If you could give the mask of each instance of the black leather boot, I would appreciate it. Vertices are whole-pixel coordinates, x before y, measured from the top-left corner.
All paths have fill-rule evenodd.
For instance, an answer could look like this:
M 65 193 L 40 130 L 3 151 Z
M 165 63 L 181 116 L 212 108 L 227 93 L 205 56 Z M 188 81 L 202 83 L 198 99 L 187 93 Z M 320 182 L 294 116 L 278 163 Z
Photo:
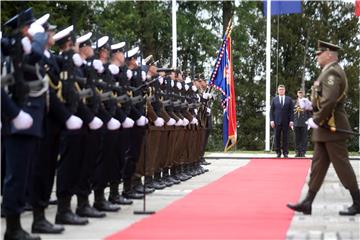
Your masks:
M 32 228 L 32 233 L 40 233 L 57 234 L 61 233 L 64 231 L 64 227 L 63 226 L 55 225 L 49 222 L 45 217 L 45 213 L 44 208 L 34 208 L 33 211 L 33 221 L 31 230 Z
M 90 207 L 89 201 L 87 196 L 80 196 L 78 195 L 77 197 L 78 201 L 78 205 L 75 213 L 81 217 L 98 218 L 102 218 L 106 216 L 106 214 L 97 210 L 97 209 L 91 206 Z
M 115 205 L 105 199 L 104 194 L 104 189 L 99 189 L 95 191 L 95 201 L 93 207 L 100 211 L 111 212 L 116 212 L 120 210 L 120 206 Z
M 71 201 L 71 197 L 69 196 L 65 196 L 67 197 L 62 197 L 58 198 L 58 206 L 57 213 L 55 218 L 55 222 L 56 224 L 73 225 L 85 225 L 89 223 L 87 219 L 79 216 L 71 211 L 70 205 Z
M 124 197 L 119 194 L 119 189 L 118 191 L 119 185 L 120 184 L 116 182 L 112 182 L 110 185 L 110 194 L 108 200 L 110 202 L 113 204 L 127 205 L 131 205 L 133 202 L 133 201 Z
M 339 214 L 343 216 L 352 216 L 358 214 L 360 214 L 360 191 L 358 190 L 356 191 L 352 191 L 350 192 L 353 202 L 352 206 L 351 206 L 345 211 L 340 211 Z
M 297 204 L 287 204 L 287 207 L 295 211 L 301 212 L 305 214 L 306 215 L 311 215 L 312 211 L 312 203 L 316 195 L 316 192 L 309 190 L 305 199 L 299 203 Z
M 138 193 L 133 190 L 132 185 L 131 179 L 124 179 L 123 189 L 122 196 L 129 199 L 141 199 L 145 196 L 141 193 Z
M 18 214 L 7 214 L 6 217 L 6 230 L 4 236 L 4 240 L 41 240 L 41 238 L 37 236 L 33 236 L 31 235 L 23 229 L 22 229 L 20 221 L 20 215 Z

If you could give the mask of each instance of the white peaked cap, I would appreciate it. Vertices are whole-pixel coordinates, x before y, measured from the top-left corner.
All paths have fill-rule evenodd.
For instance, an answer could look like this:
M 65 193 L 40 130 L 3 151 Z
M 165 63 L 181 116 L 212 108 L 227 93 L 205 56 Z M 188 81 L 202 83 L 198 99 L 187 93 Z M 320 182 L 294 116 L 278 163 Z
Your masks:
M 56 41 L 63 38 L 71 33 L 72 30 L 73 32 L 74 26 L 72 25 L 66 28 L 61 31 L 60 31 L 53 36 L 53 39 Z
M 111 45 L 111 50 L 116 50 L 124 47 L 126 44 L 125 42 L 121 42 L 116 44 Z
M 191 83 L 191 81 L 190 77 L 187 76 L 185 79 L 185 83 L 188 83 L 186 84 Z
M 80 44 L 87 41 L 91 38 L 92 34 L 92 32 L 90 32 L 86 33 L 87 34 L 81 36 L 76 39 L 76 43 L 79 43 Z
M 136 55 L 139 51 L 139 47 L 136 47 L 132 49 L 127 52 L 126 57 L 129 58 L 130 58 Z
M 48 20 L 50 16 L 50 14 L 48 13 L 44 15 L 36 20 L 34 23 L 41 25 L 44 25 Z
M 102 47 L 108 42 L 109 38 L 108 36 L 104 36 L 100 38 L 94 43 L 95 44 L 91 47 L 95 48 L 98 47 L 96 48 L 100 48 Z

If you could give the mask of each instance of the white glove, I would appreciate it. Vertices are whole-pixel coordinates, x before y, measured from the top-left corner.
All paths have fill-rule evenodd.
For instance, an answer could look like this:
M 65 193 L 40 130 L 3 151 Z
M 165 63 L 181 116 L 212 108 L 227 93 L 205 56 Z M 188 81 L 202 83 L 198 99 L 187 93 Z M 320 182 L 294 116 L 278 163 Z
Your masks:
M 198 114 L 198 109 L 194 109 L 195 116 L 196 115 Z
M 126 118 L 122 123 L 122 127 L 125 128 L 131 128 L 133 127 L 135 122 L 131 118 L 127 117 Z
M 13 123 L 15 128 L 19 130 L 29 129 L 33 124 L 33 119 L 30 114 L 27 113 L 21 110 L 20 110 L 19 114 L 12 120 L 12 124 Z
M 174 80 L 171 80 L 171 87 L 174 87 L 175 83 Z
M 313 120 L 313 118 L 310 118 L 305 122 L 308 126 L 308 130 L 310 128 L 317 129 L 319 127 Z
M 104 71 L 103 63 L 98 59 L 94 59 L 96 60 L 93 60 L 93 66 L 97 71 L 99 73 L 103 73 Z
M 107 129 L 110 130 L 116 130 L 120 128 L 121 126 L 120 120 L 119 122 L 117 119 L 112 118 L 108 121 L 107 125 Z
M 160 127 L 164 126 L 164 122 L 165 122 L 163 118 L 159 117 L 158 116 L 154 122 L 154 125 L 158 127 Z
M 128 69 L 126 74 L 129 81 L 132 77 L 133 75 L 133 72 L 129 69 Z
M 23 37 L 21 40 L 22 46 L 25 54 L 30 54 L 32 49 L 31 42 L 29 38 L 27 37 Z
M 142 116 L 137 120 L 136 121 L 136 125 L 139 126 L 145 126 L 146 124 L 146 118 L 143 116 Z
M 188 91 L 190 87 L 189 88 L 189 84 L 188 86 L 186 83 L 184 87 L 186 91 Z
M 119 67 L 114 64 L 110 64 L 108 67 L 108 68 L 112 75 L 117 75 L 119 72 Z
M 146 81 L 146 72 L 144 71 L 142 71 L 141 74 L 142 81 Z
M 81 128 L 83 123 L 82 119 L 74 115 L 71 115 L 67 120 L 65 124 L 67 129 L 70 130 L 76 130 Z
M 29 32 L 30 36 L 34 36 L 37 33 L 41 33 L 45 32 L 44 28 L 39 24 L 37 23 L 33 23 L 30 26 L 29 30 L 28 28 L 28 34 Z
M 183 126 L 183 122 L 180 118 L 175 124 L 175 126 Z
M 185 118 L 183 120 L 183 126 L 187 126 L 189 124 L 189 120 Z
M 193 92 L 196 92 L 197 91 L 197 87 L 194 85 L 191 87 Z
M 206 110 L 209 115 L 211 112 L 211 110 L 208 106 Z
M 96 130 L 100 128 L 101 126 L 102 128 L 103 122 L 100 118 L 99 118 L 95 116 L 91 122 L 88 124 L 90 125 L 88 125 L 91 130 Z
M 190 124 L 194 124 L 198 125 L 198 121 L 194 116 L 192 120 L 190 123 Z
M 176 121 L 174 120 L 176 119 L 170 118 L 168 122 L 166 124 L 167 126 L 171 126 L 175 125 Z
M 202 97 L 205 99 L 208 99 L 210 96 L 210 94 L 205 92 L 205 94 L 204 92 Z
M 178 83 L 177 81 L 176 86 L 180 91 L 182 88 L 182 84 L 179 82 Z
M 78 53 L 75 53 L 72 57 L 74 64 L 78 67 L 79 67 L 83 64 L 83 60 L 82 59 Z
M 164 82 L 164 78 L 160 76 L 159 75 L 158 80 L 161 86 Z

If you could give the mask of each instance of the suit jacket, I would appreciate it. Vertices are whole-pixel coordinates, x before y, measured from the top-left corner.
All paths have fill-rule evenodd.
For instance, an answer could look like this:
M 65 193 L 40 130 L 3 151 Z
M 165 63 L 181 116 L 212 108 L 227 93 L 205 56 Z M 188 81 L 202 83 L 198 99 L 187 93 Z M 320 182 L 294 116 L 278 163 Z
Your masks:
M 340 129 L 351 130 L 347 115 L 344 108 L 345 99 L 346 99 L 345 95 L 347 90 L 347 79 L 344 70 L 340 67 L 338 63 L 334 62 L 323 69 L 321 74 L 315 82 L 312 88 L 312 102 L 314 111 L 313 114 L 313 121 L 320 126 L 326 126 L 333 112 L 334 113 L 336 128 L 342 128 Z M 349 134 L 336 132 L 332 132 L 327 129 L 321 127 L 313 130 L 312 140 L 316 142 L 322 142 L 342 140 L 349 138 Z
M 284 105 L 281 105 L 279 96 L 275 96 L 272 100 L 270 112 L 270 121 L 274 121 L 276 125 L 281 125 L 281 124 L 285 125 L 289 125 L 289 121 L 293 121 L 293 112 L 294 107 L 292 99 L 288 96 L 285 96 L 285 100 Z

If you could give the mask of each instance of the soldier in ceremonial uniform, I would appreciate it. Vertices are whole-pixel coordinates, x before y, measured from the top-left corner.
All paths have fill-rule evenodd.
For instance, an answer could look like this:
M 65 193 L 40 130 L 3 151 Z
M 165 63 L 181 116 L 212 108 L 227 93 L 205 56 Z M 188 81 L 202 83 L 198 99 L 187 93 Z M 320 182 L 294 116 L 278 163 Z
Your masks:
M 295 100 L 294 107 L 294 121 L 295 143 L 295 149 L 296 153 L 295 157 L 305 157 L 306 150 L 307 146 L 307 134 L 308 130 L 307 127 L 306 122 L 310 117 L 310 115 L 312 110 L 312 106 L 311 101 L 304 97 L 304 93 L 302 89 L 298 89 L 297 94 L 298 98 Z
M 323 41 L 318 41 L 317 60 L 322 70 L 320 75 L 314 83 L 312 89 L 313 117 L 308 120 L 308 124 L 313 130 L 312 139 L 314 143 L 314 154 L 312 162 L 309 184 L 309 189 L 306 198 L 298 204 L 290 204 L 286 205 L 291 209 L 306 214 L 311 214 L 312 210 L 312 203 L 323 182 L 329 167 L 330 163 L 332 163 L 341 182 L 350 192 L 353 203 L 347 210 L 338 212 L 341 215 L 355 215 L 360 213 L 360 193 L 355 173 L 348 159 L 348 153 L 346 140 L 350 138 L 350 134 L 341 132 L 340 130 L 351 130 L 350 125 L 344 107 L 348 83 L 345 72 L 339 64 L 338 56 L 339 46 Z
M 37 25 L 31 28 L 30 25 L 34 20 L 32 13 L 32 9 L 27 9 L 14 17 L 5 23 L 5 27 L 9 27 L 13 31 L 18 30 L 22 34 L 16 38 L 17 43 L 21 40 L 21 44 L 16 44 L 11 47 L 22 47 L 22 49 L 16 49 L 18 54 L 11 56 L 15 69 L 15 78 L 16 83 L 10 91 L 13 100 L 19 108 L 30 114 L 34 122 L 28 125 L 28 128 L 17 128 L 14 121 L 8 121 L 4 123 L 4 128 L 9 130 L 9 134 L 6 138 L 5 146 L 6 160 L 6 171 L 4 183 L 3 208 L 6 218 L 6 229 L 4 239 L 39 239 L 41 238 L 32 236 L 21 227 L 20 216 L 24 209 L 25 203 L 25 193 L 32 163 L 37 156 L 38 144 L 43 134 L 43 124 L 46 107 L 46 98 L 47 84 L 41 77 L 38 71 L 34 72 L 32 70 L 20 69 L 20 62 L 23 66 L 26 64 L 32 67 L 39 63 L 42 57 L 47 38 L 42 27 Z M 38 89 L 30 89 L 27 95 L 20 85 L 24 86 L 32 82 L 36 82 L 39 81 L 43 83 Z M 16 115 L 10 113 L 10 117 Z
M 46 14 L 33 23 L 38 24 L 43 26 L 47 34 L 47 42 L 41 63 L 44 67 L 41 73 L 48 79 L 50 88 L 48 92 L 49 96 L 48 110 L 44 119 L 44 135 L 39 144 L 39 156 L 33 160 L 32 173 L 29 180 L 29 191 L 31 199 L 31 203 L 33 210 L 34 220 L 32 226 L 32 233 L 60 233 L 65 229 L 61 226 L 54 225 L 45 218 L 45 209 L 48 205 L 54 181 L 57 159 L 59 151 L 60 133 L 63 124 L 69 127 L 81 128 L 82 120 L 69 112 L 64 105 L 56 95 L 56 89 L 54 86 L 59 84 L 59 69 L 54 55 L 48 49 L 55 44 L 53 37 L 56 26 L 50 25 L 47 21 L 50 15 Z
M 76 187 L 80 177 L 78 172 L 81 167 L 81 163 L 83 159 L 83 147 L 82 143 L 83 137 L 83 130 L 80 128 L 71 128 L 67 127 L 62 129 L 60 146 L 60 159 L 58 164 L 57 173 L 56 193 L 58 201 L 58 206 L 55 221 L 57 224 L 80 225 L 84 225 L 88 224 L 88 220 L 74 213 L 71 209 L 71 198 L 76 192 Z M 60 66 L 61 92 L 61 96 L 68 111 L 72 114 L 76 114 L 83 119 L 90 118 L 82 110 L 82 103 L 79 98 L 76 87 L 77 82 L 74 79 L 74 73 L 76 62 L 76 58 L 73 58 L 75 54 L 74 43 L 71 37 L 71 33 L 73 30 L 73 26 L 70 26 L 54 35 L 55 43 L 59 46 L 61 54 L 58 58 L 59 68 Z M 98 125 L 102 125 L 101 120 Z

